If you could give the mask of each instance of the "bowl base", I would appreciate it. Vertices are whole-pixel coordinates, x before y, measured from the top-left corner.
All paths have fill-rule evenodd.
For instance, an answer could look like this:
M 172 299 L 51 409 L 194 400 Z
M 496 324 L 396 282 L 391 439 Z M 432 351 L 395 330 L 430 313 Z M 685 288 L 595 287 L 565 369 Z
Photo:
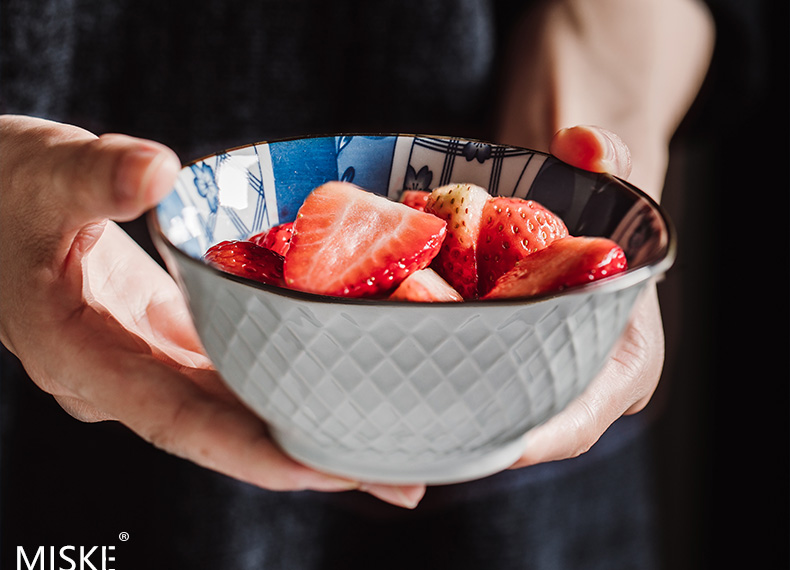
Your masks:
M 383 462 L 380 457 L 373 457 L 369 460 L 349 459 L 340 456 L 340 452 L 333 453 L 331 449 L 314 446 L 284 433 L 273 430 L 272 437 L 285 452 L 294 459 L 314 469 L 334 475 L 369 483 L 392 484 L 418 484 L 439 485 L 465 482 L 485 477 L 506 469 L 518 460 L 525 448 L 525 439 L 520 437 L 493 448 L 488 448 L 470 452 L 461 457 L 440 458 L 421 463 L 405 461 L 395 464 Z

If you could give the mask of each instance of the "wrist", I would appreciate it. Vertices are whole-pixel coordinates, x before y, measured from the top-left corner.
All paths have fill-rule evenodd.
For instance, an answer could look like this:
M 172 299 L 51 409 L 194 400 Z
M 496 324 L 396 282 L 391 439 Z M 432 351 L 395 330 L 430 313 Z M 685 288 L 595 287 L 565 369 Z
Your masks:
M 511 50 L 498 133 L 501 142 L 546 150 L 554 133 L 561 128 L 577 125 L 595 125 L 617 133 L 630 148 L 633 160 L 633 172 L 630 180 L 657 198 L 660 194 L 667 162 L 668 145 L 675 130 L 693 101 L 705 74 L 712 50 L 713 36 L 712 20 L 703 5 L 693 0 L 559 0 L 541 3 L 535 10 L 528 13 L 516 32 Z

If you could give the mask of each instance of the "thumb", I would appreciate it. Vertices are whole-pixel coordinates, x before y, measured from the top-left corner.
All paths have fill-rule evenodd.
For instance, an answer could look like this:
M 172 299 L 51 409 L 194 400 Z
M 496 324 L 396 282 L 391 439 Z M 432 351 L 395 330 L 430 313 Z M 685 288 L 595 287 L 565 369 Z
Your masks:
M 165 146 L 152 141 L 116 134 L 97 136 L 79 127 L 27 116 L 1 115 L 0 120 L 0 186 L 3 190 L 0 196 L 5 212 L 14 212 L 8 219 L 23 218 L 26 224 L 40 222 L 46 228 L 37 228 L 47 233 L 73 233 L 88 223 L 110 218 L 121 222 L 137 217 L 160 200 L 171 188 L 180 165 L 176 154 Z
M 576 126 L 568 128 L 560 129 L 554 136 L 550 144 L 550 152 L 559 159 L 576 167 L 595 172 L 604 172 L 627 179 L 631 172 L 632 166 L 630 150 L 620 137 L 609 130 L 593 126 Z
M 172 187 L 181 164 L 174 152 L 164 145 L 151 141 L 119 134 L 108 134 L 95 138 L 81 138 L 65 143 L 56 166 L 53 170 L 53 189 L 57 197 L 63 201 L 63 211 L 70 213 L 72 227 L 80 227 L 85 224 L 107 218 L 117 221 L 126 221 L 136 218 L 163 198 Z

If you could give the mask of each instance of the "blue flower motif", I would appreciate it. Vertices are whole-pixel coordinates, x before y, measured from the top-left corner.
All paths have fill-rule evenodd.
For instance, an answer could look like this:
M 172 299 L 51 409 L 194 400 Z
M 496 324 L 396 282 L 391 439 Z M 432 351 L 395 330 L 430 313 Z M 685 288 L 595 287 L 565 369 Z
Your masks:
M 408 164 L 404 182 L 404 189 L 411 190 L 428 190 L 430 189 L 433 176 L 432 172 L 428 169 L 427 165 L 422 167 L 417 173 L 411 165 Z
M 484 143 L 470 141 L 463 147 L 462 152 L 467 161 L 471 161 L 476 158 L 481 164 L 491 157 L 492 151 L 492 146 Z
M 190 167 L 194 175 L 194 182 L 199 194 L 206 199 L 211 212 L 216 212 L 219 204 L 219 191 L 215 179 L 214 172 L 210 166 L 205 163 L 198 165 L 191 165 Z

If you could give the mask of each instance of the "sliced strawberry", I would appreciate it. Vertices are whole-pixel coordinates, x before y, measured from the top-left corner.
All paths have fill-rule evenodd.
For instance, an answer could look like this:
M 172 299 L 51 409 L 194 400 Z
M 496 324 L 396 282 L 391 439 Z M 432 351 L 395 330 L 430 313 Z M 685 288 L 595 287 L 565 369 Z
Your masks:
M 458 302 L 463 301 L 461 295 L 433 270 L 429 267 L 415 272 L 405 278 L 390 296 L 389 299 L 417 302 Z
M 432 266 L 442 277 L 466 299 L 476 298 L 478 284 L 477 259 L 477 245 L 483 209 L 490 196 L 483 188 L 470 184 L 452 184 L 432 190 L 424 211 L 439 217 L 447 222 L 447 235 L 443 245 Z
M 497 279 L 506 273 L 520 260 L 528 255 L 544 248 L 556 240 L 568 236 L 568 231 L 562 220 L 550 211 L 535 201 L 511 197 L 494 197 L 489 200 L 483 210 L 482 222 L 477 247 L 477 258 L 480 296 L 484 296 L 493 286 Z
M 424 211 L 427 202 L 432 192 L 424 190 L 404 190 L 399 198 L 399 202 L 420 211 Z
M 275 252 L 246 240 L 231 240 L 221 242 L 208 249 L 204 256 L 205 261 L 222 270 L 232 274 L 265 283 L 280 286 L 284 285 L 283 274 L 284 257 Z
M 608 239 L 596 237 L 575 237 L 569 236 L 555 241 L 546 247 L 519 260 L 510 271 L 498 279 L 494 286 L 486 295 L 484 299 L 527 297 L 560 290 L 577 285 L 587 283 L 622 272 L 627 268 L 626 256 L 618 244 Z
M 328 182 L 314 190 L 301 206 L 294 224 L 292 241 L 286 257 L 284 269 L 287 286 L 295 289 L 320 294 L 357 297 L 386 296 L 410 274 L 427 266 L 439 250 L 445 235 L 445 222 L 436 217 L 366 191 L 346 182 Z
M 272 250 L 281 255 L 285 255 L 290 244 L 293 231 L 293 222 L 289 222 L 276 225 L 263 232 L 253 236 L 248 240 L 261 246 Z

